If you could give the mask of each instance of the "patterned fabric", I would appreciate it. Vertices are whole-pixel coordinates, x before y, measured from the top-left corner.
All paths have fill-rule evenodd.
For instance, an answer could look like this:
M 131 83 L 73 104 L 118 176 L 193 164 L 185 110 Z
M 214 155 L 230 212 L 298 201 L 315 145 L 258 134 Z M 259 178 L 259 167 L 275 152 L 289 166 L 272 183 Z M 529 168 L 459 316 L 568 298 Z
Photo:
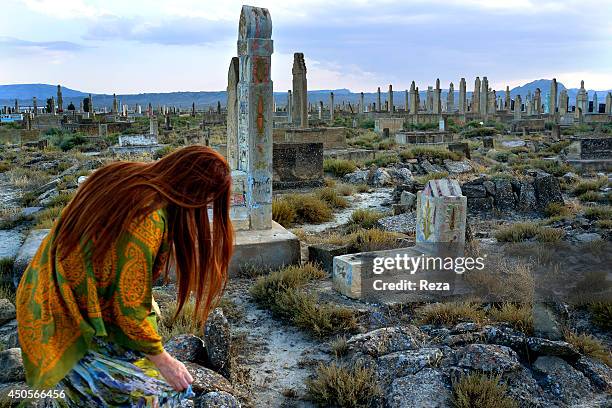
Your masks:
M 148 354 L 158 354 L 163 350 L 152 305 L 151 289 L 153 277 L 158 275 L 163 264 L 169 253 L 165 210 L 159 209 L 141 220 L 131 222 L 101 263 L 94 263 L 89 255 L 95 242 L 82 242 L 79 249 L 62 261 L 50 250 L 60 219 L 42 243 L 23 276 L 17 291 L 17 310 L 18 332 L 28 384 L 35 389 L 52 388 L 85 356 L 95 336 L 102 337 L 126 348 Z
M 156 367 L 141 353 L 125 349 L 115 344 L 106 342 L 95 336 L 90 349 L 68 374 L 58 383 L 55 389 L 59 390 L 63 398 L 52 400 L 52 406 L 65 408 L 82 407 L 176 407 L 188 406 L 186 399 L 195 397 L 190 385 L 185 391 L 180 392 L 174 391 L 172 387 L 164 381 Z

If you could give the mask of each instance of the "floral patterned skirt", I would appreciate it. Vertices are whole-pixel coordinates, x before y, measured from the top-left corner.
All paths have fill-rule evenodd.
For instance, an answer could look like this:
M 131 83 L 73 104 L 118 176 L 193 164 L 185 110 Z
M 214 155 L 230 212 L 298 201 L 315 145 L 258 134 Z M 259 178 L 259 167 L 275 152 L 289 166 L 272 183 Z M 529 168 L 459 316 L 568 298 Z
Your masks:
M 187 399 L 196 396 L 190 387 L 181 392 L 175 391 L 163 378 L 155 366 L 142 353 L 125 349 L 113 343 L 109 343 L 96 337 L 90 350 L 56 386 L 63 398 L 53 400 L 53 407 L 182 407 L 189 406 Z

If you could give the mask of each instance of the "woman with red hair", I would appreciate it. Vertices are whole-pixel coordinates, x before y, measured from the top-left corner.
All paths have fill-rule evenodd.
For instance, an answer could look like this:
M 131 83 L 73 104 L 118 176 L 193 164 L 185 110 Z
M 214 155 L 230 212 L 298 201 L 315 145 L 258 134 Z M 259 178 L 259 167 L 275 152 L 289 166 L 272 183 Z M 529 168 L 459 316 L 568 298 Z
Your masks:
M 58 406 L 180 406 L 182 399 L 193 395 L 190 384 L 193 380 L 185 366 L 165 351 L 158 333 L 152 295 L 152 284 L 159 276 L 167 276 L 170 262 L 176 268 L 178 311 L 192 295 L 195 299 L 194 319 L 204 319 L 217 302 L 224 288 L 233 245 L 233 232 L 229 215 L 231 184 L 231 172 L 224 158 L 211 148 L 191 146 L 176 151 L 153 163 L 115 162 L 94 172 L 79 189 L 41 245 L 21 280 L 17 292 L 18 332 L 28 384 L 35 389 L 55 389 L 62 398 L 55 401 Z

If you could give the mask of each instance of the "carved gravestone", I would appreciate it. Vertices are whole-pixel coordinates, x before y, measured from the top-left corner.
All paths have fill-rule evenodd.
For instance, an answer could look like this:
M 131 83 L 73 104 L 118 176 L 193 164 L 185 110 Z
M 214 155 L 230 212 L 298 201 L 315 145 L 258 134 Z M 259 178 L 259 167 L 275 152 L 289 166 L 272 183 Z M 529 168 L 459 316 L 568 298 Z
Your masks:
M 417 208 L 416 243 L 465 243 L 466 214 L 467 206 L 467 197 L 463 196 L 457 180 L 441 179 L 439 180 L 430 180 L 425 186 L 423 190 L 417 193 Z

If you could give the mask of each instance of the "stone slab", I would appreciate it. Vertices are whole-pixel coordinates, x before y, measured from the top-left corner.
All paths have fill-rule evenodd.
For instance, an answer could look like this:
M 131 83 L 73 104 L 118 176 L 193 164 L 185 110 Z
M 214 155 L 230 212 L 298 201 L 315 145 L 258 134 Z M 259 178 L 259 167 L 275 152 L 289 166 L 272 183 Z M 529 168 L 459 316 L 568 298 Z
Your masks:
M 251 266 L 263 268 L 276 269 L 289 265 L 296 265 L 300 263 L 301 259 L 300 243 L 298 238 L 292 233 L 276 222 L 272 222 L 272 229 L 265 230 L 236 231 L 235 238 L 234 254 L 230 263 L 229 270 L 230 276 L 237 276 L 239 272 L 242 268 Z
M 28 265 L 33 258 L 41 244 L 50 231 L 50 229 L 36 229 L 31 231 L 30 232 L 25 241 L 19 250 L 15 259 L 13 267 L 13 283 L 15 287 L 17 287 L 22 276 Z

